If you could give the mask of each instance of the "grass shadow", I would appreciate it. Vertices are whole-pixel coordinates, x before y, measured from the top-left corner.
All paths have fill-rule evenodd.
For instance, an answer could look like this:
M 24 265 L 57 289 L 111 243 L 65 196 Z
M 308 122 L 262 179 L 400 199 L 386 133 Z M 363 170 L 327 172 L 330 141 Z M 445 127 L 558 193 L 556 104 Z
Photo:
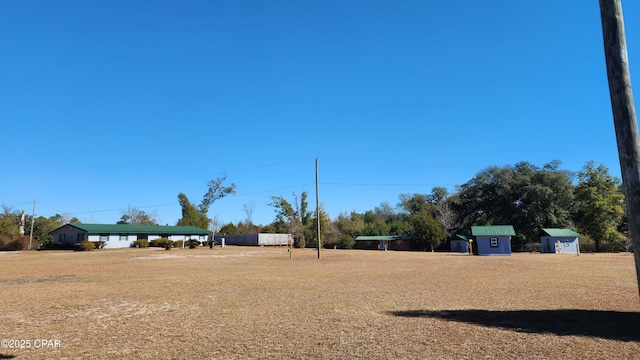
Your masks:
M 562 336 L 571 335 L 602 338 L 612 340 L 640 342 L 640 313 L 634 312 L 625 312 L 567 309 L 565 310 L 524 310 L 502 311 L 478 310 L 451 310 L 433 311 L 423 310 L 393 311 L 388 313 L 394 316 L 435 318 L 478 325 L 488 327 L 507 329 L 520 332 L 533 333 L 548 333 Z

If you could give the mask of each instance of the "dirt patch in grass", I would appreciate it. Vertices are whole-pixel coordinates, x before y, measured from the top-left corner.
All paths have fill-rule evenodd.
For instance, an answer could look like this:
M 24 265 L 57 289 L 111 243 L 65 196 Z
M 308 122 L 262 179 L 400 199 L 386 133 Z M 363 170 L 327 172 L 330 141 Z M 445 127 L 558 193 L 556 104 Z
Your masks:
M 59 339 L 59 347 L 0 348 L 0 357 L 26 359 L 54 358 L 143 359 L 207 358 L 226 359 L 481 359 L 631 359 L 640 355 L 640 303 L 632 255 L 604 254 L 573 256 L 518 254 L 508 257 L 475 257 L 446 253 L 325 250 L 319 260 L 316 250 L 294 250 L 292 260 L 285 248 L 228 247 L 189 249 L 130 249 L 123 251 L 61 252 L 23 252 L 2 258 L 0 277 L 0 339 Z

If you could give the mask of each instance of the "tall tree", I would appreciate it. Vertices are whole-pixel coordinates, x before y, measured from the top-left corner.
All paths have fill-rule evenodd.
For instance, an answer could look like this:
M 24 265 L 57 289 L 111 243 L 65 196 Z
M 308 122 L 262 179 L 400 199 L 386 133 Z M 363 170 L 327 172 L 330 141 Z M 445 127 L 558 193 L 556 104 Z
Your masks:
M 229 195 L 235 195 L 236 191 L 235 192 L 236 186 L 233 182 L 229 187 L 222 184 L 226 181 L 227 176 L 225 173 L 224 176 L 210 181 L 208 184 L 208 191 L 203 197 L 202 201 L 198 208 L 199 212 L 206 215 L 208 212 L 210 206 L 216 201 L 225 197 Z
M 306 245 L 305 228 L 312 222 L 312 214 L 308 212 L 307 193 L 303 191 L 299 200 L 297 194 L 293 194 L 294 200 L 293 205 L 282 196 L 272 196 L 269 205 L 274 207 L 276 214 L 276 218 L 272 225 L 280 232 L 290 233 L 293 237 L 295 246 L 304 248 Z
M 223 177 L 212 180 L 208 183 L 208 190 L 203 197 L 200 205 L 196 206 L 190 202 L 186 195 L 182 193 L 178 194 L 179 203 L 182 208 L 182 218 L 178 220 L 177 226 L 196 226 L 207 230 L 211 221 L 208 215 L 209 208 L 214 202 L 227 196 L 235 194 L 236 185 L 233 183 L 229 186 L 224 186 L 223 184 L 226 179 L 226 173 Z
M 182 217 L 178 220 L 177 225 L 180 226 L 195 226 L 203 229 L 207 229 L 209 224 L 209 219 L 206 214 L 201 213 L 197 207 L 191 203 L 185 194 L 181 193 L 178 195 L 179 203 L 182 209 Z
M 578 174 L 578 184 L 575 189 L 575 194 L 577 209 L 577 219 L 580 231 L 592 238 L 595 242 L 596 251 L 601 251 L 604 242 L 609 243 L 614 246 L 622 239 L 622 235 L 618 232 L 618 226 L 624 213 L 624 196 L 620 189 L 620 180 L 610 175 L 607 168 L 603 165 L 595 166 L 593 161 L 589 161 Z
M 339 233 L 338 246 L 342 248 L 350 248 L 354 245 L 356 236 L 364 235 L 364 230 L 365 224 L 362 215 L 354 211 L 350 214 L 344 213 L 339 214 L 337 218 L 333 222 Z
M 571 225 L 571 210 L 573 199 L 571 173 L 559 169 L 559 161 L 554 161 L 540 168 L 527 162 L 520 162 L 513 166 L 499 167 L 495 166 L 484 169 L 468 182 L 462 185 L 452 197 L 452 205 L 459 217 L 463 227 L 467 229 L 474 225 L 508 224 L 513 226 L 519 234 L 523 235 L 530 241 L 537 241 L 537 235 L 543 227 L 553 227 L 557 226 L 566 227 Z
M 446 238 L 446 232 L 442 226 L 432 215 L 427 209 L 422 209 L 417 212 L 412 214 L 411 217 L 413 224 L 413 236 L 419 248 L 426 250 L 432 250 L 438 246 Z

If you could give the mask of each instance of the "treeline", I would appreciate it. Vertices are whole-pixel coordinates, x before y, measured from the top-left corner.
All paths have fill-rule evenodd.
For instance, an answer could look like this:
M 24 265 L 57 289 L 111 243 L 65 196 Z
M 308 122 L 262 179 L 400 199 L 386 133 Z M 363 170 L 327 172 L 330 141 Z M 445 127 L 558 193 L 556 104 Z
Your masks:
M 517 235 L 512 241 L 514 251 L 537 250 L 539 245 L 539 234 L 543 228 L 571 228 L 581 234 L 581 248 L 587 251 L 628 251 L 631 247 L 621 181 L 610 175 L 607 167 L 588 162 L 578 173 L 560 169 L 561 162 L 556 160 L 539 167 L 527 162 L 503 166 L 493 166 L 482 170 L 466 183 L 456 187 L 452 194 L 445 187 L 434 187 L 430 193 L 400 194 L 396 206 L 384 202 L 372 209 L 362 212 L 341 213 L 333 219 L 321 208 L 319 213 L 322 245 L 329 248 L 353 248 L 356 236 L 411 235 L 416 239 L 414 246 L 418 249 L 429 250 L 447 246 L 447 240 L 458 234 L 470 235 L 471 225 L 513 225 Z M 275 219 L 268 225 L 255 225 L 251 219 L 253 204 L 245 204 L 246 219 L 235 223 L 219 224 L 217 218 L 211 219 L 207 215 L 210 205 L 217 200 L 235 193 L 235 184 L 223 186 L 226 176 L 210 182 L 200 204 L 194 204 L 182 193 L 177 196 L 183 212 L 176 225 L 190 225 L 208 229 L 212 228 L 219 234 L 274 233 L 292 233 L 296 247 L 318 247 L 317 212 L 309 207 L 306 191 L 289 199 L 282 196 L 271 196 L 270 206 L 275 210 Z M 0 249 L 24 234 L 30 235 L 32 218 L 3 205 L 3 210 L 0 214 Z M 33 229 L 34 248 L 53 241 L 49 232 L 67 223 L 80 222 L 75 218 L 56 214 L 50 218 L 36 217 Z M 157 225 L 156 214 L 129 207 L 117 223 Z
M 607 167 L 588 162 L 578 173 L 560 169 L 561 162 L 556 160 L 539 167 L 527 162 L 521 162 L 514 165 L 494 166 L 482 170 L 466 183 L 457 187 L 453 193 L 442 187 L 436 187 L 428 194 L 400 194 L 396 206 L 384 203 L 363 213 L 342 213 L 331 220 L 324 210 L 320 210 L 321 236 L 323 247 L 353 248 L 355 237 L 362 235 L 412 235 L 416 240 L 415 247 L 421 249 L 436 249 L 447 245 L 447 240 L 456 234 L 470 235 L 471 225 L 513 225 L 517 234 L 512 242 L 515 251 L 539 250 L 539 234 L 543 228 L 572 228 L 581 234 L 581 245 L 585 251 L 629 251 L 631 244 L 628 234 L 628 227 L 621 181 L 610 175 Z M 281 196 L 273 196 L 270 204 L 275 210 L 276 216 L 273 222 L 265 226 L 257 226 L 246 220 L 221 226 L 218 232 L 229 234 L 260 232 L 273 232 L 292 233 L 297 247 L 317 247 L 317 213 L 308 208 L 307 193 L 303 193 L 288 200 Z

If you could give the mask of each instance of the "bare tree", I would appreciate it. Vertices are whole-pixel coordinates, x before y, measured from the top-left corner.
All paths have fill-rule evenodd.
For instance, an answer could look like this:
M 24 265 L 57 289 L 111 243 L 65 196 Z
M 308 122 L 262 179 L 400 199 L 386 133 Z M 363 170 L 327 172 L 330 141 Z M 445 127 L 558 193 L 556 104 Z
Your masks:
M 253 218 L 252 218 L 255 206 L 255 202 L 248 202 L 243 205 L 243 211 L 244 211 L 246 215 L 246 219 L 245 221 L 247 226 L 251 227 L 254 225 L 253 222 Z
M 214 215 L 214 216 L 211 222 L 210 228 L 214 236 L 220 229 L 221 225 L 220 226 L 220 221 L 218 215 Z
M 449 200 L 441 200 L 435 204 L 436 214 L 436 218 L 443 227 L 446 233 L 447 239 L 452 235 L 452 231 L 456 225 L 456 217 L 455 212 L 451 208 Z
M 153 225 L 158 225 L 157 216 L 157 210 L 152 211 L 151 213 L 147 213 L 144 211 L 130 205 L 129 205 L 126 211 L 123 211 L 121 219 L 117 224 L 130 224 Z

